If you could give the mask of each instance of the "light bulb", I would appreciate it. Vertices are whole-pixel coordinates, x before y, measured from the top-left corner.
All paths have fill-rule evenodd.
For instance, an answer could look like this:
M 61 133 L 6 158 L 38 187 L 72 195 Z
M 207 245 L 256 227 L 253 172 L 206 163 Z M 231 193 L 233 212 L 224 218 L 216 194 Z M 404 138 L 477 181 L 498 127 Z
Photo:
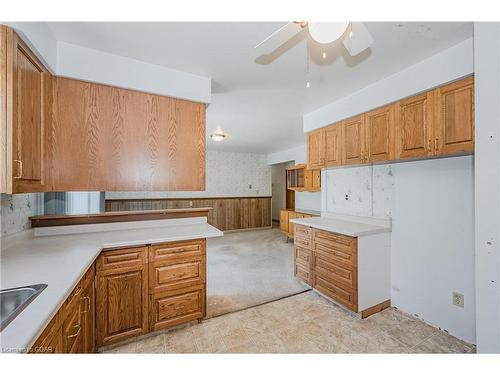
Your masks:
M 310 83 L 311 82 L 307 81 L 306 86 L 306 88 L 310 88 Z
M 323 51 L 322 56 L 323 59 L 327 58 L 326 57 L 326 53 L 327 52 Z
M 349 33 L 349 38 L 352 38 L 353 34 L 352 29 Z

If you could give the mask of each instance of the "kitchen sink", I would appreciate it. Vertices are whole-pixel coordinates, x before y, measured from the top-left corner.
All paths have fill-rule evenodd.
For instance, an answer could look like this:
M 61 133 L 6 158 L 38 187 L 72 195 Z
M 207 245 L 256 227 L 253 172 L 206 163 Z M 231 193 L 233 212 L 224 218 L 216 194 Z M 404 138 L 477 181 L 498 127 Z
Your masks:
M 47 284 L 36 284 L 22 287 L 0 290 L 1 319 L 0 328 L 0 332 L 22 311 L 47 287 Z

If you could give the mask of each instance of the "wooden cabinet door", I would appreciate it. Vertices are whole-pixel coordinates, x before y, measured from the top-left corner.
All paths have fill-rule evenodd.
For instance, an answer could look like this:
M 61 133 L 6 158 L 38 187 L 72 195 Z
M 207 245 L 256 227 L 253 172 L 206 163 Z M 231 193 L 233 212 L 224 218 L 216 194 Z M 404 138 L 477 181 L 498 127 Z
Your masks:
M 467 153 L 474 151 L 474 135 L 475 131 L 474 118 L 474 77 L 469 77 L 465 79 L 442 87 L 435 90 L 435 136 L 434 151 L 436 155 L 444 154 Z
M 50 173 L 49 180 L 51 191 L 150 191 L 167 190 L 199 191 L 205 189 L 205 104 L 61 77 L 55 77 L 52 86 L 52 120 L 47 143 L 51 146 L 48 161 Z
M 45 110 L 47 99 L 46 86 L 49 76 L 46 69 L 17 35 L 12 33 L 12 94 L 12 135 L 13 139 L 12 150 L 13 168 L 12 166 L 13 192 L 35 192 L 44 190 L 44 165 L 43 161 L 44 149 L 43 138 L 44 140 Z
M 280 213 L 280 230 L 284 232 L 288 232 L 288 228 L 289 212 L 288 210 L 281 210 Z
M 323 128 L 315 131 L 308 133 L 308 169 L 317 169 L 321 168 L 324 164 L 324 135 Z
M 97 336 L 96 343 L 98 347 L 106 345 L 144 334 L 148 331 L 148 307 L 149 303 L 148 286 L 147 247 L 131 249 L 129 253 L 124 249 L 104 251 L 99 257 L 97 265 L 97 297 L 96 316 Z M 110 259 L 114 258 L 114 265 L 107 267 L 103 257 Z M 132 265 L 120 267 L 119 263 Z
M 83 306 L 82 310 L 83 338 L 83 343 L 84 353 L 95 353 L 95 291 L 93 282 L 87 286 L 87 287 L 84 291 L 82 301 Z
M 366 156 L 369 162 L 386 161 L 392 160 L 394 157 L 394 105 L 391 105 L 371 111 L 365 114 L 365 142 Z
M 396 114 L 395 128 L 396 140 L 396 159 L 425 157 L 433 154 L 432 140 L 433 136 L 433 92 L 427 92 L 408 99 L 400 101 L 396 104 L 395 110 Z
M 328 167 L 333 166 L 337 166 L 341 165 L 342 161 L 342 123 L 337 123 L 332 125 L 331 125 L 324 129 L 324 143 L 325 165 Z
M 342 164 L 346 165 L 351 164 L 360 164 L 365 162 L 365 152 L 364 137 L 365 139 L 364 119 L 363 114 L 349 119 L 342 122 Z
M 66 318 L 63 324 L 63 353 L 84 353 L 84 336 L 82 320 L 82 305 L 79 298 L 76 303 L 72 303 L 71 307 L 70 307 Z

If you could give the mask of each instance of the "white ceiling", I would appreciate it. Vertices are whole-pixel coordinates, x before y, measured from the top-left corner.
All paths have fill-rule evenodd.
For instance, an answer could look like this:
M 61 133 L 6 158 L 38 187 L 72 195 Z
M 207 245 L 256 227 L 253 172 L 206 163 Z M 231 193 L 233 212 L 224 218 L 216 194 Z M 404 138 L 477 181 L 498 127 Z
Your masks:
M 68 42 L 203 76 L 212 77 L 212 103 L 207 110 L 207 135 L 220 125 L 228 134 L 228 139 L 219 144 L 207 139 L 209 148 L 246 152 L 271 153 L 303 144 L 306 140 L 302 130 L 302 115 L 349 94 L 462 41 L 472 36 L 472 23 L 365 23 L 375 40 L 370 49 L 355 58 L 350 57 L 340 43 L 334 43 L 326 47 L 327 59 L 322 58 L 322 47 L 314 42 L 303 40 L 285 52 L 271 64 L 265 65 L 256 63 L 253 47 L 285 23 L 251 22 L 209 22 L 127 23 L 106 22 L 98 23 L 69 22 L 48 24 L 57 40 Z M 307 45 L 312 55 L 307 74 Z M 312 88 L 306 89 L 305 83 L 309 79 Z

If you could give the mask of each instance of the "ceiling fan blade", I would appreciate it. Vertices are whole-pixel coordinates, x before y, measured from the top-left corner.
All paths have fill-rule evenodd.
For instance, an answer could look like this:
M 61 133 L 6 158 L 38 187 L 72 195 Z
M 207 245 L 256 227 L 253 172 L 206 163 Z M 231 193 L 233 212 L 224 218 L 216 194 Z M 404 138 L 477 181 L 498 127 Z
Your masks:
M 259 44 L 255 46 L 255 49 L 259 55 L 263 55 L 271 53 L 292 38 L 298 33 L 302 30 L 301 24 L 294 22 L 290 22 L 285 25 L 273 33 Z
M 374 40 L 372 36 L 368 30 L 363 23 L 359 22 L 352 22 L 350 26 L 345 34 L 342 38 L 342 41 L 345 47 L 348 51 L 351 56 L 354 56 L 360 53 L 366 49 L 372 44 Z

